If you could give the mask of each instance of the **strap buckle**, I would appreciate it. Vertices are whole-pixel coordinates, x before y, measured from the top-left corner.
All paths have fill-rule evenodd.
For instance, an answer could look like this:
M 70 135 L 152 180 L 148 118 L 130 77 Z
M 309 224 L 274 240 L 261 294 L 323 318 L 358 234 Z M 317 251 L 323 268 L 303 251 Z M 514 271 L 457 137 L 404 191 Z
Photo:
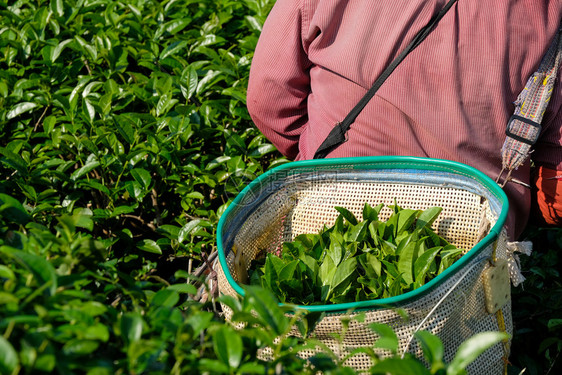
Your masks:
M 512 138 L 523 143 L 530 145 L 534 145 L 538 139 L 542 129 L 541 124 L 524 117 L 517 115 L 512 115 L 509 120 L 505 133 L 507 136 Z M 531 132 L 529 128 L 525 129 L 518 128 L 519 134 L 513 132 L 511 129 L 516 127 L 513 124 L 514 121 L 519 121 L 537 129 L 535 133 Z M 526 136 L 532 136 L 532 138 L 526 138 Z

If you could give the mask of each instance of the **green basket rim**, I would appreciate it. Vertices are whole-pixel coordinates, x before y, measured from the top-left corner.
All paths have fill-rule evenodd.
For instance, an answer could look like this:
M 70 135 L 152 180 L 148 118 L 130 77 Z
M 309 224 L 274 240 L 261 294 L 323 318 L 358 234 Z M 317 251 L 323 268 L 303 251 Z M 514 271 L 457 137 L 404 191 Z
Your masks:
M 222 236 L 225 219 L 243 198 L 245 192 L 251 190 L 253 186 L 260 183 L 274 173 L 287 169 L 295 170 L 328 165 L 352 165 L 356 169 L 366 169 L 362 166 L 375 167 L 382 169 L 393 169 L 404 168 L 413 169 L 421 167 L 427 170 L 449 172 L 459 174 L 476 180 L 489 190 L 501 203 L 501 211 L 496 222 L 487 235 L 456 262 L 432 280 L 418 288 L 403 294 L 396 296 L 372 300 L 337 304 L 317 305 L 297 305 L 280 303 L 280 305 L 288 305 L 311 311 L 322 311 L 334 313 L 342 311 L 371 309 L 376 308 L 397 307 L 426 294 L 445 281 L 459 269 L 471 261 L 484 249 L 494 242 L 500 234 L 507 217 L 509 205 L 507 197 L 499 185 L 482 172 L 471 166 L 458 162 L 442 159 L 407 156 L 367 156 L 363 157 L 333 158 L 295 161 L 280 165 L 265 172 L 259 176 L 244 188 L 221 215 L 217 228 L 217 249 L 220 264 L 230 286 L 241 296 L 245 296 L 245 291 L 233 278 L 228 267 L 225 252 L 222 243 Z

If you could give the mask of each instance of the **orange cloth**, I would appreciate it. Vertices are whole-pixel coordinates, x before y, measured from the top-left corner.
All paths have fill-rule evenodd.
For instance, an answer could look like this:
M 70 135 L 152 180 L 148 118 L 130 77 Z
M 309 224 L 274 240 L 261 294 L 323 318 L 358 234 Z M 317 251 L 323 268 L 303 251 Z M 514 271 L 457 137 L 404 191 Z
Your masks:
M 562 171 L 541 166 L 537 169 L 535 177 L 536 198 L 537 212 L 539 216 L 543 218 L 546 223 L 550 225 L 562 226 Z

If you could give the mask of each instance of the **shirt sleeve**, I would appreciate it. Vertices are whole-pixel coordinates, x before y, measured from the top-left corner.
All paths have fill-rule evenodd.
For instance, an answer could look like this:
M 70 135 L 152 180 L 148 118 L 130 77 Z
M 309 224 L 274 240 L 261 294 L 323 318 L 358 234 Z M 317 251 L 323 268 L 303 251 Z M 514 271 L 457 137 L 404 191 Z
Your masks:
M 257 45 L 251 65 L 247 95 L 247 108 L 255 124 L 266 137 L 277 147 L 280 152 L 289 158 L 293 159 L 297 157 L 299 138 L 308 122 L 307 107 L 307 99 L 310 92 L 310 84 L 309 69 L 311 65 L 303 46 L 302 34 L 304 19 L 299 0 L 281 0 L 276 2 L 265 23 Z

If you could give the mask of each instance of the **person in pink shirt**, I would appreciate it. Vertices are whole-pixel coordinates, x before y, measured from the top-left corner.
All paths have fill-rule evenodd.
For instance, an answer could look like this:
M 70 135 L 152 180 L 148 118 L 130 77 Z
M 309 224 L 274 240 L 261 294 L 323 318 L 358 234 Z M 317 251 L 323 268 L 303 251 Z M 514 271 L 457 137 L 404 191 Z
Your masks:
M 495 179 L 502 168 L 501 148 L 505 138 L 506 125 L 514 110 L 514 102 L 537 67 L 556 34 L 562 17 L 562 2 L 558 0 L 497 0 L 485 3 L 466 0 L 458 0 L 421 44 L 402 61 L 355 120 L 346 135 L 347 141 L 330 151 L 328 158 L 379 155 L 401 155 L 447 159 L 471 165 Z M 336 123 L 342 120 L 364 95 L 381 73 L 429 20 L 445 6 L 448 0 L 404 0 L 384 1 L 362 0 L 277 0 L 264 25 L 252 63 L 247 94 L 247 106 L 254 123 L 282 154 L 294 160 L 311 159 Z M 530 216 L 532 198 L 547 223 L 562 225 L 562 187 L 558 182 L 562 176 L 562 87 L 557 83 L 542 123 L 543 131 L 531 154 L 537 177 L 531 177 L 531 164 L 528 160 L 511 175 L 523 184 L 510 182 L 504 187 L 509 198 L 508 233 L 513 240 L 520 235 Z

